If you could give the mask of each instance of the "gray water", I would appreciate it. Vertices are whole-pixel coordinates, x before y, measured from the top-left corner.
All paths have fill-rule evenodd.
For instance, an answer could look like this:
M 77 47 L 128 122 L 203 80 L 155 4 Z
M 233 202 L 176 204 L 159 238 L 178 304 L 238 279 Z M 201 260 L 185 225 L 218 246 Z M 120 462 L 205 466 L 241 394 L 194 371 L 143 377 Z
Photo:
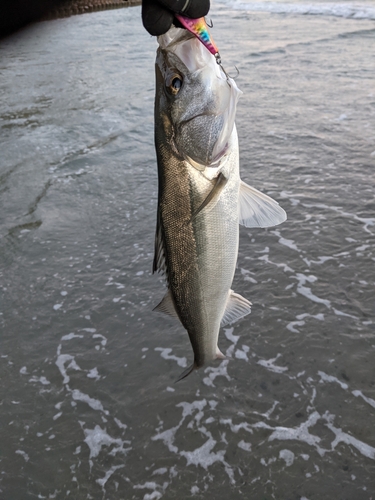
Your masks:
M 351 4 L 331 4 L 331 12 L 300 13 L 294 4 L 248 4 L 228 1 L 212 7 L 213 33 L 228 72 L 239 70 L 238 85 L 243 91 L 237 112 L 242 179 L 278 200 L 288 214 L 288 221 L 274 229 L 240 229 L 240 249 L 233 289 L 253 302 L 252 314 L 220 333 L 219 346 L 231 358 L 199 371 L 177 384 L 173 383 L 193 357 L 186 331 L 171 318 L 151 312 L 166 290 L 161 276 L 151 274 L 157 194 L 157 178 L 153 134 L 154 62 L 156 43 L 141 27 L 139 8 L 102 12 L 42 23 L 0 44 L 0 256 L 1 260 L 0 345 L 0 499 L 199 499 L 354 500 L 375 499 L 375 196 L 375 26 L 372 17 L 348 15 Z

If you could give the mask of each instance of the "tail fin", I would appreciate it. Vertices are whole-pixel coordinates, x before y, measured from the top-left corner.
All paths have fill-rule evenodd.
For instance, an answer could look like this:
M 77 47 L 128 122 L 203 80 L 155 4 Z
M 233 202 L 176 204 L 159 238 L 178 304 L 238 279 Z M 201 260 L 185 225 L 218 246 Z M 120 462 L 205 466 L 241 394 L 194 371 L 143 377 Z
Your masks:
M 176 381 L 176 383 L 180 381 L 190 375 L 194 370 L 198 369 L 201 365 L 198 366 L 195 361 L 194 361 L 192 365 L 191 365 L 185 370 L 184 370 L 180 376 Z M 227 359 L 225 355 L 221 352 L 219 348 L 217 346 L 216 351 L 216 358 L 214 359 Z
M 216 349 L 216 358 L 214 359 L 226 359 L 226 356 L 222 353 L 218 347 Z
M 198 369 L 194 361 L 193 364 L 190 366 L 185 370 L 184 370 L 180 376 L 176 381 L 176 383 L 180 381 L 185 378 L 192 373 L 194 369 Z

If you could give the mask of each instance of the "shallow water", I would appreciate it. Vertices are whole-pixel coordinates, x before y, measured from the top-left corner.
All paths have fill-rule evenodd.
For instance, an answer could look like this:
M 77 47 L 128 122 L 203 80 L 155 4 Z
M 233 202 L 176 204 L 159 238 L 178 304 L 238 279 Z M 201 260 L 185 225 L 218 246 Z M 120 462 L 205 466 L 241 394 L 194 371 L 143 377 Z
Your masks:
M 153 141 L 154 55 L 157 43 L 141 28 L 139 8 L 102 12 L 43 23 L 0 44 L 0 143 L 1 373 L 0 497 L 5 499 L 50 498 L 98 499 L 221 498 L 324 500 L 329 499 L 375 499 L 375 317 L 374 310 L 375 258 L 375 77 L 375 27 L 371 12 L 361 17 L 347 13 L 358 4 L 330 2 L 331 9 L 307 14 L 307 3 L 265 2 L 221 2 L 212 7 L 213 33 L 228 72 L 240 71 L 237 83 L 244 93 L 239 102 L 237 123 L 243 180 L 276 198 L 289 214 L 286 224 L 266 230 L 241 228 L 238 267 L 233 288 L 253 302 L 252 314 L 221 333 L 220 348 L 232 358 L 194 374 L 179 384 L 173 383 L 193 356 L 186 332 L 173 319 L 151 312 L 165 292 L 162 278 L 151 274 L 157 192 L 156 162 Z M 372 8 L 371 2 L 362 2 L 361 11 Z

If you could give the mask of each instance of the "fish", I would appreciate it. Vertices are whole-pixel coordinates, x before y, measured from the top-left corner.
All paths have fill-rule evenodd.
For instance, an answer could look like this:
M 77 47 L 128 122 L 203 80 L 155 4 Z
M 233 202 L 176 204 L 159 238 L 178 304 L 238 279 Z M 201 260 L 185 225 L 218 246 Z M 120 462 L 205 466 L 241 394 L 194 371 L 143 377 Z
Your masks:
M 181 375 L 178 380 L 185 378 L 193 371 L 224 357 L 218 346 L 219 327 L 231 324 L 250 313 L 252 303 L 231 289 L 236 266 L 239 242 L 239 224 L 249 227 L 267 227 L 276 225 L 286 220 L 286 213 L 276 201 L 241 180 L 239 170 L 239 150 L 235 119 L 237 102 L 241 93 L 234 80 L 225 73 L 214 57 L 188 30 L 172 27 L 166 34 L 159 36 L 155 67 L 156 80 L 154 114 L 154 136 L 158 170 L 158 198 L 153 271 L 165 274 L 168 291 L 154 310 L 177 318 L 187 331 L 194 354 L 194 361 Z

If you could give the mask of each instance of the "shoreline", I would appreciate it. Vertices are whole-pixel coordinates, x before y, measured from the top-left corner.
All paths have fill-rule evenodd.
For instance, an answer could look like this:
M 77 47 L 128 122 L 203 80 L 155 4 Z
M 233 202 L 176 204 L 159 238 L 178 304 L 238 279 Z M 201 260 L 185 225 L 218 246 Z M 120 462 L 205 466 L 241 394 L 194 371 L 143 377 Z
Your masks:
M 81 14 L 94 12 L 98 11 L 138 6 L 142 4 L 142 0 L 71 0 L 60 5 L 49 11 L 47 15 L 43 16 L 42 21 L 68 17 Z

